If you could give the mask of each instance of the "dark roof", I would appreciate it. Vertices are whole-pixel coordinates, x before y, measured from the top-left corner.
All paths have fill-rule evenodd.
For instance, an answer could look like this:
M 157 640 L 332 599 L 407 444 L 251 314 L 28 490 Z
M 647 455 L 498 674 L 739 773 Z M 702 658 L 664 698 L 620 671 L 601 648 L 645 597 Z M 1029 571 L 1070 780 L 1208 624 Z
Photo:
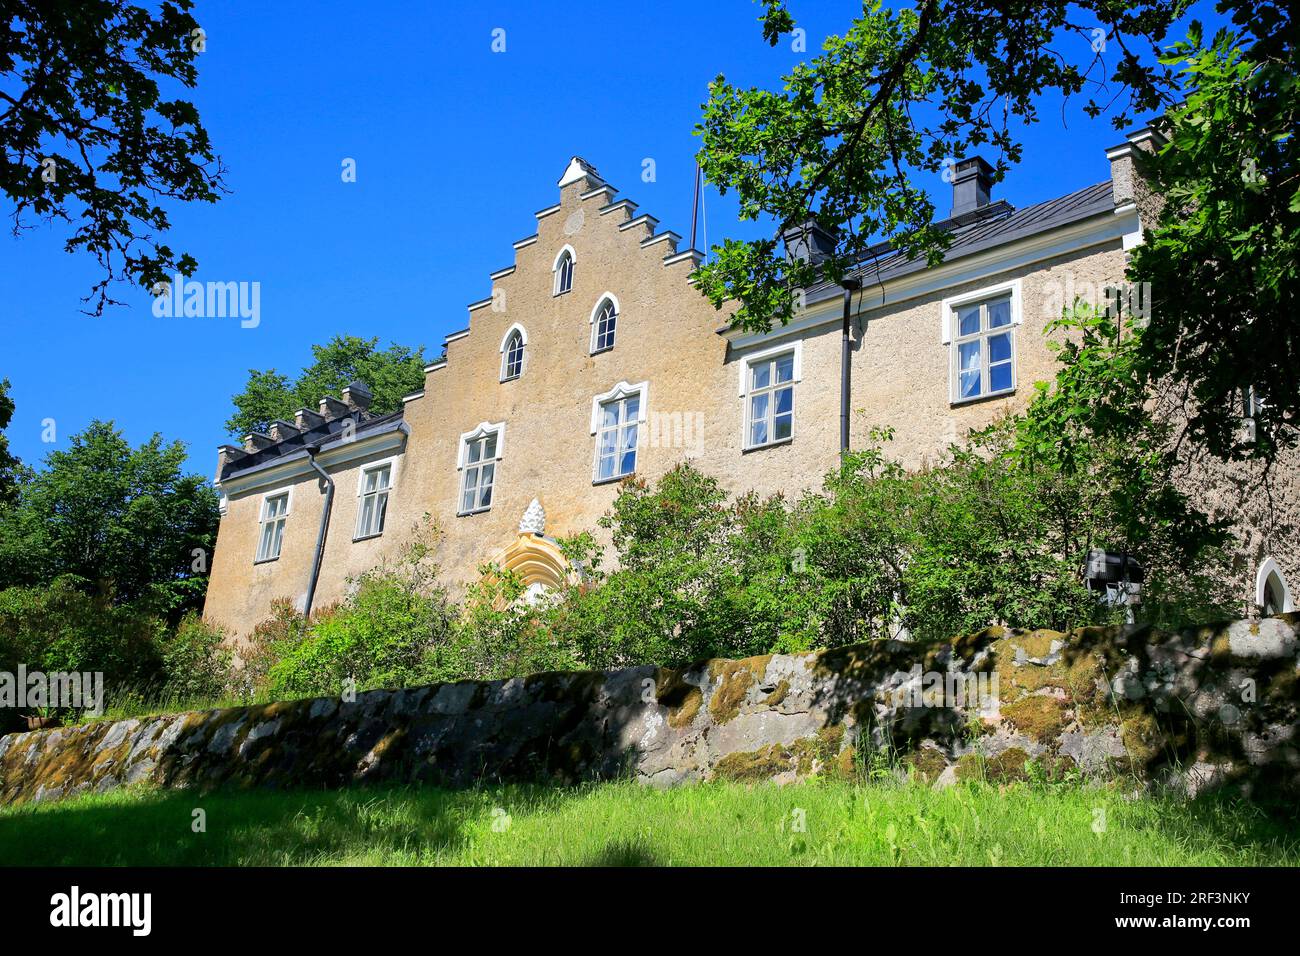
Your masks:
M 388 415 L 373 417 L 363 417 L 362 413 L 355 412 L 327 421 L 316 427 L 228 463 L 218 479 L 220 481 L 307 449 L 318 450 L 325 444 L 338 438 L 343 429 L 345 421 L 356 421 L 355 437 L 360 438 L 395 422 L 402 420 L 405 406 Z
M 1060 197 L 1017 210 L 1005 201 L 999 201 L 936 224 L 952 232 L 953 240 L 943 257 L 946 262 L 1048 231 L 1113 210 L 1114 206 L 1111 181 L 1105 181 Z M 910 259 L 892 249 L 890 243 L 881 243 L 872 249 L 859 266 L 849 274 L 861 280 L 865 286 L 926 269 L 925 259 Z M 841 286 L 830 282 L 819 282 L 808 290 L 806 301 L 810 304 L 842 295 Z

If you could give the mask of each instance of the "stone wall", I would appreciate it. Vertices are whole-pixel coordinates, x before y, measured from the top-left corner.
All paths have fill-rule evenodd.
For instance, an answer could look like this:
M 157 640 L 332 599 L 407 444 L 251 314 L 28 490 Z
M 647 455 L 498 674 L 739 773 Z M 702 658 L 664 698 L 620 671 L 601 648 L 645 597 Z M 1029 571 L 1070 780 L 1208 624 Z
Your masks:
M 1138 628 L 1083 629 L 1068 633 L 992 629 L 935 647 L 886 640 L 812 654 L 709 661 L 678 671 L 645 666 L 607 672 L 553 673 L 493 682 L 471 682 L 362 693 L 353 702 L 319 699 L 110 722 L 0 737 L 0 803 L 47 800 L 134 784 L 169 787 L 254 786 L 341 786 L 363 781 L 430 782 L 456 787 L 497 780 L 573 782 L 628 776 L 659 787 L 706 779 L 788 782 L 812 776 L 851 777 L 872 763 L 942 784 L 961 779 L 1010 780 L 1033 774 L 1126 777 L 1196 790 L 1219 785 L 1300 789 L 1297 670 L 1299 614 L 1169 634 Z

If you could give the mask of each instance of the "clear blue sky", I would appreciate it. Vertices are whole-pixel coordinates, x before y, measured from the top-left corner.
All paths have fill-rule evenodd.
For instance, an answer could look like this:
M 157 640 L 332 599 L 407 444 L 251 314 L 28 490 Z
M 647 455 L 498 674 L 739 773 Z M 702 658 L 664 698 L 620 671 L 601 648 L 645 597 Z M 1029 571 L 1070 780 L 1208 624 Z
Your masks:
M 209 38 L 194 99 L 229 172 L 230 195 L 211 207 L 173 207 L 172 245 L 198 257 L 198 280 L 261 282 L 261 323 L 246 330 L 235 319 L 155 318 L 143 290 L 118 288 L 128 303 L 97 318 L 82 315 L 80 301 L 98 276 L 93 260 L 64 253 L 59 230 L 0 236 L 0 375 L 10 379 L 17 410 L 8 432 L 14 453 L 33 465 L 95 418 L 114 420 L 133 443 L 156 432 L 188 443 L 192 468 L 211 475 L 231 400 L 253 366 L 294 373 L 309 361 L 309 345 L 345 333 L 423 346 L 437 357 L 445 334 L 468 325 L 466 305 L 490 294 L 489 273 L 513 263 L 512 242 L 535 231 L 534 212 L 557 201 L 556 181 L 573 153 L 586 157 L 619 192 L 684 236 L 689 233 L 695 126 L 708 81 L 720 72 L 739 85 L 771 85 L 799 59 L 816 54 L 824 35 L 842 32 L 860 4 L 838 0 L 792 0 L 792 10 L 808 33 L 808 54 L 762 43 L 753 0 L 604 4 L 570 0 L 566 3 L 267 2 L 199 0 L 196 13 Z M 1106 179 L 1104 149 L 1119 138 L 1106 121 L 1083 117 L 1080 97 L 1063 121 L 1056 105 L 1027 133 L 1024 161 L 994 193 L 1020 206 Z M 710 190 L 706 197 L 709 241 L 755 235 L 756 225 L 736 226 L 734 203 Z M 357 160 L 357 183 L 341 182 L 343 158 Z M 41 442 L 42 419 L 57 421 L 57 443 Z M 492 53 L 492 30 L 505 29 L 506 52 Z M 936 206 L 946 212 L 948 186 L 935 181 Z M 656 163 L 656 182 L 640 179 L 646 157 Z

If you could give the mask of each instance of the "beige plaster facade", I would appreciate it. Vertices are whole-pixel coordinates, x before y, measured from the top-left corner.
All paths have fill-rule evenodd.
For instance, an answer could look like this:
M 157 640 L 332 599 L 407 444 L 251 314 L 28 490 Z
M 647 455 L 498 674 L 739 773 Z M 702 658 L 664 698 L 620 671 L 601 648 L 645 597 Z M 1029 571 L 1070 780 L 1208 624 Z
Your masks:
M 595 480 L 597 437 L 593 432 L 599 399 L 636 391 L 641 408 L 635 474 L 652 480 L 680 461 L 691 460 L 735 492 L 794 495 L 818 484 L 839 458 L 841 299 L 836 293 L 809 304 L 790 325 L 761 336 L 721 330 L 728 319 L 693 288 L 689 278 L 700 259 L 602 180 L 592 167 L 575 158 L 560 181 L 558 202 L 536 213 L 536 234 L 514 243 L 514 263 L 493 274 L 490 295 L 469 307 L 468 329 L 447 337 L 446 359 L 427 367 L 424 391 L 408 397 L 401 414 L 375 426 L 361 406 L 321 402 L 325 418 L 354 412 L 356 435 L 319 441 L 313 455 L 335 484 L 313 607 L 319 608 L 344 598 L 349 580 L 393 555 L 426 513 L 442 532 L 436 555 L 448 583 L 464 586 L 490 561 L 509 562 L 542 585 L 554 583 L 554 538 L 595 528 L 617 494 L 619 482 Z M 1113 185 L 1091 188 L 1106 201 L 1047 229 L 1023 229 L 1003 241 L 959 252 L 936 268 L 908 271 L 866 286 L 852 297 L 851 444 L 861 446 L 874 425 L 896 430 L 891 452 L 912 468 L 921 466 L 968 432 L 1027 402 L 1034 382 L 1052 377 L 1054 362 L 1045 328 L 1077 294 L 1097 302 L 1105 286 L 1123 282 L 1127 249 L 1140 239 L 1143 222 L 1126 152 L 1112 156 Z M 302 606 L 311 578 L 325 496 L 323 482 L 294 444 L 251 435 L 244 449 L 224 448 L 218 479 L 225 503 L 204 614 L 236 635 L 248 634 L 281 596 Z M 1014 391 L 991 398 L 954 402 L 953 300 L 1004 292 L 1012 297 Z M 750 358 L 775 352 L 796 354 L 792 436 L 782 443 L 746 449 L 744 373 Z M 464 438 L 496 429 L 498 456 L 490 508 L 465 515 L 460 507 L 466 460 Z M 363 470 L 388 462 L 392 481 L 383 533 L 355 541 Z M 1243 594 L 1254 593 L 1253 573 L 1267 556 L 1294 541 L 1294 491 L 1270 507 L 1288 514 L 1271 538 L 1244 531 Z M 290 495 L 279 557 L 256 561 L 264 500 L 287 491 Z M 613 349 L 594 350 L 596 311 L 606 300 L 614 303 L 618 319 Z M 507 337 L 517 329 L 525 342 L 522 374 L 503 382 Z M 559 256 L 572 256 L 572 288 L 556 292 Z M 1300 581 L 1289 551 L 1278 559 L 1283 574 Z M 317 417 L 301 413 L 297 424 L 306 437 Z M 1252 521 L 1277 529 L 1276 518 L 1252 514 Z M 535 499 L 539 503 L 522 533 L 520 521 Z M 1233 487 L 1235 471 L 1219 480 Z

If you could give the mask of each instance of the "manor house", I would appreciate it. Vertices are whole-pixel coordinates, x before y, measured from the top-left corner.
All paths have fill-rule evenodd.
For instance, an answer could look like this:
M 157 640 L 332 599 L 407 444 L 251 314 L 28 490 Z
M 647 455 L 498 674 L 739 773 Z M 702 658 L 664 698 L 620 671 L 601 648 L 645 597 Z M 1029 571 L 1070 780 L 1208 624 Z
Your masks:
M 690 282 L 702 257 L 603 179 L 592 165 L 574 156 L 558 181 L 558 200 L 536 212 L 536 231 L 512 243 L 513 262 L 490 274 L 490 294 L 468 306 L 468 327 L 446 336 L 446 356 L 425 368 L 425 385 L 392 414 L 371 414 L 369 390 L 360 382 L 220 451 L 216 478 L 223 508 L 204 614 L 237 635 L 247 635 L 279 597 L 316 609 L 344 598 L 349 579 L 393 556 L 424 514 L 441 529 L 436 556 L 450 584 L 467 584 L 488 561 L 516 570 L 536 593 L 573 575 L 555 539 L 592 529 L 629 475 L 651 480 L 687 459 L 737 493 L 793 494 L 818 485 L 840 457 L 844 289 L 828 283 L 808 290 L 794 321 L 761 335 L 733 329 Z M 991 168 L 979 157 L 958 163 L 952 178 L 951 247 L 936 268 L 885 251 L 858 272 L 862 288 L 849 296 L 849 440 L 860 448 L 876 425 L 895 430 L 890 452 L 914 468 L 936 459 L 951 442 L 1028 402 L 1034 382 L 1053 377 L 1055 360 L 1044 329 L 1077 295 L 1100 304 L 1104 288 L 1123 285 L 1127 251 L 1141 241 L 1157 207 L 1134 172 L 1134 150 L 1150 148 L 1158 134 L 1145 128 L 1108 151 L 1110 178 L 1021 209 L 992 196 Z M 1240 519 L 1238 566 L 1244 608 L 1291 610 L 1287 579 L 1296 575 L 1294 487 L 1264 495 L 1240 468 L 1190 475 L 1189 486 L 1210 508 Z M 785 236 L 788 254 L 819 259 L 832 239 L 812 224 Z

